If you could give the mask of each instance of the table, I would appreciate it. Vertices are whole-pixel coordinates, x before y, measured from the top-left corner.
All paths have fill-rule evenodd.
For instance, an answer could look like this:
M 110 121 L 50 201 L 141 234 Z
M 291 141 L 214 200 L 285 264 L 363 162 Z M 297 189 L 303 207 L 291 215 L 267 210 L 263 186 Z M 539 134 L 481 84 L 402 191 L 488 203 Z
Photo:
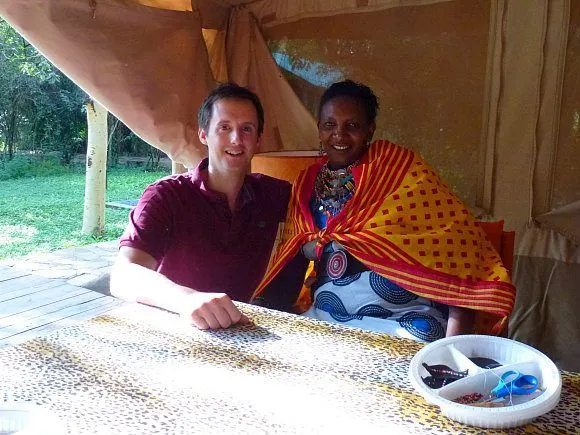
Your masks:
M 173 314 L 145 306 L 127 305 L 95 318 L 22 344 L 0 349 L 0 392 L 10 392 L 15 400 L 32 401 L 54 412 L 73 434 L 116 433 L 286 434 L 309 433 L 411 434 L 482 433 L 481 429 L 465 426 L 448 419 L 413 390 L 406 376 L 410 359 L 422 347 L 420 343 L 312 320 L 248 305 L 240 304 L 241 309 L 255 322 L 255 326 L 242 326 L 220 331 L 199 331 Z M 563 373 L 562 399 L 556 409 L 524 427 L 512 429 L 509 433 L 577 433 L 580 410 L 580 374 Z M 485 433 L 508 433 L 486 430 Z

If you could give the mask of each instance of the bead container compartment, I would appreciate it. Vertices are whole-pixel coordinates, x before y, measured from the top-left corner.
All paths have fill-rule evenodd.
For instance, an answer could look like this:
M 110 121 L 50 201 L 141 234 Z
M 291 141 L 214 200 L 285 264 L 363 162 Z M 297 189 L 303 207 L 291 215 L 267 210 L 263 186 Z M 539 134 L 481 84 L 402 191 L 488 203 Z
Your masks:
M 507 428 L 523 425 L 554 408 L 559 401 L 562 383 L 559 371 L 553 362 L 541 352 L 525 344 L 504 338 L 480 335 L 465 335 L 442 339 L 427 345 L 416 354 L 411 361 L 409 374 L 412 385 L 429 403 L 439 406 L 443 415 L 462 423 L 485 428 Z M 454 401 L 463 396 L 478 394 L 484 398 L 488 397 L 502 375 L 510 370 L 537 377 L 539 391 L 529 396 L 511 396 L 506 399 L 506 406 L 496 407 L 484 407 L 458 403 Z M 430 388 L 423 380 L 431 375 L 425 366 L 445 366 L 455 372 L 467 372 L 466 376 L 446 384 L 438 388 Z M 486 369 L 477 365 L 469 358 L 488 358 L 496 361 L 502 366 Z

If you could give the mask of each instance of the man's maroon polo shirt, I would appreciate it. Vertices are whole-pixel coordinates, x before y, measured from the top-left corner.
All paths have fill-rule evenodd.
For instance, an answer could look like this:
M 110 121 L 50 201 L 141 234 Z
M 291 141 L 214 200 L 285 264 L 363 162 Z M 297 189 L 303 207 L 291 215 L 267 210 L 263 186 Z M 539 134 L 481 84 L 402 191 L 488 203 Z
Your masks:
M 129 224 L 120 240 L 120 246 L 127 246 L 147 252 L 158 261 L 157 271 L 179 284 L 204 292 L 222 292 L 239 301 L 248 301 L 264 274 L 276 235 L 279 223 L 284 221 L 292 185 L 287 182 L 260 174 L 247 175 L 237 200 L 237 210 L 232 215 L 225 195 L 208 190 L 206 183 L 208 160 L 204 159 L 196 169 L 187 173 L 166 177 L 148 186 L 135 209 L 129 215 Z

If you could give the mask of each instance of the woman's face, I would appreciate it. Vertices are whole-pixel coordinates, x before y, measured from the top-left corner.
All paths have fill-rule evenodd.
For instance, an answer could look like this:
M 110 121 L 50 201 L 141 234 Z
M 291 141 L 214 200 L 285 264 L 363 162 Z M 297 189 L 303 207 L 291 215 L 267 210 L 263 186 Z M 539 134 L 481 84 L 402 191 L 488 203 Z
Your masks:
M 318 124 L 319 136 L 328 157 L 330 167 L 334 169 L 346 167 L 360 158 L 366 152 L 368 143 L 372 138 L 375 128 L 375 123 L 368 121 L 365 110 L 361 103 L 354 99 L 340 96 L 330 100 L 322 107 Z

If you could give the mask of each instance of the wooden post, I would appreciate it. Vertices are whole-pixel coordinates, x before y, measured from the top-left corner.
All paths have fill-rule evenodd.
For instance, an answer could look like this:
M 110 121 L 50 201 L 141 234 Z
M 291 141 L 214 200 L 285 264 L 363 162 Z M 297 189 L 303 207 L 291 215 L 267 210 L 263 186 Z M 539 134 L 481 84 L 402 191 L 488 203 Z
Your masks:
M 107 110 L 96 101 L 92 100 L 87 103 L 86 107 L 87 111 L 88 135 L 86 161 L 86 174 L 84 208 L 82 233 L 96 236 L 103 233 L 105 221 L 106 164 L 107 160 Z

